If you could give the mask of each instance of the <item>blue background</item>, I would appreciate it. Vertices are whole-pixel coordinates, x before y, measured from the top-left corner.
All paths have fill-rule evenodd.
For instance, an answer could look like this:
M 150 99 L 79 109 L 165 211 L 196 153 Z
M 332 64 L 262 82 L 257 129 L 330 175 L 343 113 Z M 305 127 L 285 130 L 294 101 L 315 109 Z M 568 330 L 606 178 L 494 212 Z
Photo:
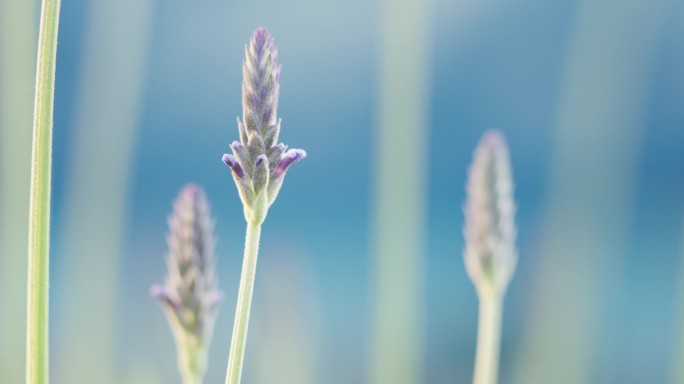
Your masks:
M 116 284 L 113 296 L 102 302 L 88 296 L 89 286 L 80 287 L 84 302 L 114 309 L 113 329 L 100 329 L 112 339 L 112 378 L 101 377 L 99 382 L 125 382 L 133 370 L 143 371 L 150 382 L 178 382 L 172 340 L 161 311 L 148 295 L 150 285 L 163 281 L 166 219 L 178 190 L 189 181 L 204 186 L 216 218 L 218 273 L 225 296 L 216 327 L 207 382 L 218 383 L 223 378 L 239 276 L 244 228 L 242 209 L 229 171 L 219 160 L 238 136 L 235 117 L 241 115 L 240 87 L 243 47 L 256 27 L 267 26 L 274 35 L 283 65 L 279 114 L 283 120 L 281 140 L 292 147 L 306 149 L 309 157 L 291 169 L 264 226 L 256 290 L 254 342 L 248 345 L 246 380 L 257 382 L 259 348 L 272 348 L 269 316 L 294 316 L 293 325 L 280 331 L 306 334 L 316 383 L 366 382 L 371 327 L 375 148 L 377 137 L 381 28 L 384 6 L 403 7 L 404 2 L 382 3 L 353 0 L 342 2 L 251 2 L 167 0 L 151 2 L 140 32 L 144 42 L 140 82 L 132 85 L 136 95 L 129 166 L 125 167 L 123 224 L 115 268 L 109 271 Z M 425 199 L 423 354 L 425 383 L 469 382 L 472 373 L 477 323 L 477 298 L 463 266 L 462 208 L 467 168 L 480 135 L 487 129 L 498 127 L 508 138 L 516 182 L 519 265 L 506 299 L 500 382 L 513 382 L 534 316 L 540 289 L 539 274 L 566 272 L 546 268 L 543 242 L 558 216 L 549 213 L 551 204 L 574 204 L 552 195 L 565 176 L 553 173 L 564 144 L 573 147 L 578 158 L 595 155 L 594 144 L 619 153 L 623 141 L 636 143 L 625 151 L 630 162 L 615 167 L 630 176 L 619 196 L 619 235 L 593 241 L 611 252 L 596 276 L 589 271 L 568 278 L 580 287 L 593 278 L 600 309 L 591 348 L 596 353 L 585 376 L 559 378 L 557 382 L 652 383 L 671 381 L 677 364 L 679 288 L 682 281 L 684 181 L 684 2 L 595 1 L 606 7 L 590 36 L 628 29 L 615 50 L 626 53 L 641 29 L 654 30 L 651 41 L 642 45 L 640 78 L 619 77 L 639 84 L 623 92 L 640 91 L 636 104 L 616 102 L 618 115 L 639 111 L 637 120 L 608 130 L 611 136 L 577 134 L 578 142 L 564 143 L 558 131 L 563 123 L 569 75 L 579 27 L 590 1 L 435 1 L 430 5 L 427 80 Z M 70 327 L 99 327 L 88 318 L 98 307 L 81 308 L 64 283 L 78 284 L 79 276 L 70 274 L 67 240 L 69 204 L 98 196 L 81 195 L 72 185 L 76 146 L 89 144 L 76 140 L 79 109 L 111 91 L 83 86 L 88 57 L 107 50 L 86 43 L 95 32 L 106 40 L 128 28 L 126 11 L 121 11 L 113 29 L 100 30 L 88 24 L 97 1 L 73 0 L 62 3 L 55 102 L 52 243 L 53 378 L 60 383 L 60 362 L 97 352 L 99 346 L 86 343 L 93 350 L 74 350 L 59 332 Z M 105 189 L 111 179 L 97 167 L 122 160 L 108 155 L 82 158 Z M 600 109 L 605 101 L 591 97 L 607 87 L 600 78 L 588 81 L 581 99 Z M 602 62 L 607 55 L 580 59 L 589 68 L 613 65 L 616 72 L 634 63 Z M 612 207 L 591 203 L 602 225 L 612 226 Z M 118 56 L 133 55 L 125 41 L 111 57 L 103 53 L 116 73 Z M 578 198 L 593 201 L 596 185 L 576 185 Z M 93 239 L 84 238 L 82 245 L 95 261 L 100 253 Z M 272 293 L 276 297 L 267 302 L 297 304 L 274 310 L 258 301 Z M 638 12 L 622 12 L 629 7 L 655 13 L 648 26 Z M 549 347 L 534 353 L 554 355 L 562 364 L 564 351 Z M 587 176 L 596 171 L 578 160 L 576 172 Z M 277 297 L 281 285 L 292 287 L 293 296 Z M 120 7 L 136 12 L 135 2 L 122 1 Z M 555 324 L 557 333 L 580 324 Z M 626 95 L 618 88 L 608 92 L 618 100 Z M 583 239 L 570 236 L 582 253 Z M 564 307 L 562 291 L 554 305 Z M 635 20 L 620 20 L 625 13 Z

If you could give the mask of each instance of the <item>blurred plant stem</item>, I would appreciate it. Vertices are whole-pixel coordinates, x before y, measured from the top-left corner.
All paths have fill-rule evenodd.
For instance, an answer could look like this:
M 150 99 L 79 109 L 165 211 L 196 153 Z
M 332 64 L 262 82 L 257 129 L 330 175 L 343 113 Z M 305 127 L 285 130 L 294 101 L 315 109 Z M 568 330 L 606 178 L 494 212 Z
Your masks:
M 479 298 L 479 312 L 477 346 L 474 376 L 473 384 L 494 384 L 498 383 L 498 372 L 500 349 L 501 326 L 503 299 L 496 294 L 481 294 Z
M 672 363 L 672 367 L 670 374 L 670 382 L 673 384 L 679 384 L 684 383 L 684 224 L 682 227 L 680 242 L 681 242 L 680 251 L 680 262 L 679 273 L 677 281 L 678 286 L 678 290 L 675 296 L 677 310 L 675 318 L 675 333 L 676 337 L 674 345 L 674 350 Z
M 154 365 L 147 362 L 147 356 L 137 356 L 137 359 L 133 359 L 130 367 L 127 367 L 127 371 L 124 375 L 124 377 L 119 384 L 161 384 L 161 380 L 158 373 L 153 368 Z
M 183 361 L 184 365 L 180 368 L 183 384 L 204 384 L 204 376 L 205 372 L 197 369 L 190 369 L 190 367 L 197 367 L 201 365 L 207 366 L 206 359 L 207 361 L 206 351 L 200 349 L 204 348 L 200 346 L 196 348 L 189 349 L 184 352 Z
M 48 382 L 48 346 L 49 262 L 49 241 L 52 143 L 54 88 L 58 28 L 60 5 L 60 0 L 42 0 L 38 50 L 33 137 L 29 225 L 29 246 L 27 324 L 27 345 L 26 384 L 42 384 Z
M 538 265 L 530 274 L 536 280 L 530 285 L 529 304 L 525 316 L 519 350 L 512 354 L 516 360 L 509 382 L 520 384 L 536 383 L 577 384 L 615 381 L 607 367 L 620 367 L 622 355 L 612 353 L 624 338 L 614 324 L 622 321 L 620 284 L 624 284 L 624 255 L 629 253 L 627 247 L 632 215 L 638 154 L 645 113 L 649 107 L 650 78 L 659 57 L 659 45 L 668 12 L 674 2 L 670 0 L 657 0 L 648 2 L 612 0 L 585 0 L 577 3 L 576 15 L 571 30 L 561 81 L 556 125 L 551 149 L 548 194 L 539 236 L 541 242 L 536 250 Z
M 320 340 L 321 320 L 320 305 L 313 267 L 305 249 L 289 246 L 287 241 L 277 241 L 278 249 L 265 252 L 268 256 L 259 261 L 260 287 L 255 294 L 253 312 L 250 330 L 250 342 L 253 347 L 246 353 L 246 369 L 250 369 L 250 382 L 262 384 L 315 384 L 323 382 L 317 377 L 325 362 L 320 353 Z
M 25 334 L 17 331 L 26 326 L 26 298 L 22 293 L 27 287 L 28 219 L 31 172 L 31 128 L 36 69 L 37 28 L 38 24 L 37 5 L 34 1 L 18 0 L 0 0 L 0 213 L 0 298 L 0 307 L 2 311 L 0 318 L 0 368 L 2 382 L 19 383 L 25 379 Z
M 378 111 L 374 153 L 373 204 L 372 250 L 373 262 L 371 285 L 372 289 L 369 358 L 370 363 L 367 382 L 371 384 L 410 384 L 422 382 L 423 356 L 423 294 L 424 214 L 427 205 L 425 196 L 427 168 L 426 140 L 428 136 L 428 107 L 431 35 L 431 1 L 415 0 L 382 0 L 381 4 L 378 55 L 380 64 L 378 68 Z
M 144 99 L 145 72 L 154 0 L 89 1 L 85 15 L 82 54 L 78 55 L 77 72 L 74 81 L 73 119 L 68 137 L 68 151 L 65 155 L 63 190 L 58 225 L 60 229 L 57 253 L 61 256 L 53 277 L 60 288 L 56 299 L 60 304 L 60 311 L 54 314 L 55 345 L 53 377 L 59 383 L 120 383 L 122 379 L 117 363 L 128 364 L 130 356 L 117 356 L 117 346 L 141 320 L 139 312 L 117 311 L 117 305 L 127 309 L 130 303 L 117 303 L 119 294 L 130 283 L 120 284 L 122 260 L 129 251 L 126 227 L 129 208 L 129 194 L 141 106 Z M 73 351 L 89 351 L 85 353 L 70 353 Z
M 254 284 L 261 230 L 261 224 L 253 221 L 248 221 L 246 232 L 246 236 L 242 270 L 235 318 L 231 343 L 229 359 L 227 370 L 226 384 L 240 384 L 241 378 L 244 356 Z

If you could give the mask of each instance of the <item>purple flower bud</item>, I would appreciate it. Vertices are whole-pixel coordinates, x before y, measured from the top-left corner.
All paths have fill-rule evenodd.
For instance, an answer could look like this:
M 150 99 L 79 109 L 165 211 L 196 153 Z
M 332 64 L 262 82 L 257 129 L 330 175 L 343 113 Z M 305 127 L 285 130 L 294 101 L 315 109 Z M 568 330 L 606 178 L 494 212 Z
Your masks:
M 277 168 L 274 174 L 274 177 L 277 178 L 285 174 L 289 167 L 294 164 L 305 158 L 307 154 L 304 150 L 298 149 L 289 149 L 283 156 L 278 164 Z
M 264 28 L 260 28 L 255 31 L 249 47 L 246 51 L 243 67 L 243 120 L 248 131 L 256 131 L 262 134 L 276 122 L 277 106 L 279 95 L 279 81 L 280 67 L 278 63 L 278 56 L 274 41 L 269 31 Z
M 259 166 L 265 161 L 267 161 L 267 157 L 266 156 L 262 154 L 263 155 L 259 155 L 255 163 L 255 167 Z
M 167 262 L 168 272 L 164 285 L 153 286 L 150 291 L 163 307 L 176 342 L 181 372 L 194 374 L 203 377 L 206 367 L 206 351 L 210 343 L 220 294 L 214 268 L 214 221 L 210 213 L 209 203 L 202 189 L 198 185 L 190 184 L 181 190 L 173 205 L 174 209 L 168 220 L 169 225 Z
M 283 153 L 287 147 L 285 144 L 281 143 L 279 143 L 273 147 L 273 151 L 280 152 L 278 153 Z
M 271 37 L 270 32 L 265 28 L 259 26 L 254 33 L 253 39 L 253 43 L 255 48 L 257 52 L 261 52 L 261 51 L 266 43 Z
M 280 144 L 273 146 L 270 150 L 268 154 L 268 159 L 270 164 L 277 164 L 280 160 L 283 154 L 287 148 L 287 146 L 281 143 Z M 275 171 L 275 168 L 274 170 L 271 171 Z
M 268 161 L 266 155 L 261 154 L 257 159 L 254 166 L 254 173 L 252 177 L 253 183 L 254 193 L 259 194 L 265 187 L 268 183 L 269 177 L 269 172 Z
M 235 156 L 228 154 L 224 154 L 222 158 L 222 160 L 227 166 L 231 168 L 235 175 L 240 178 L 244 177 L 244 171 L 242 167 L 238 161 L 236 160 Z
M 244 164 L 243 170 L 248 168 L 249 164 L 251 164 L 251 161 L 249 153 L 247 149 L 243 144 L 238 141 L 234 141 L 231 145 L 231 148 L 236 159 L 239 164 Z
M 151 296 L 157 300 L 163 305 L 168 307 L 175 312 L 180 307 L 176 300 L 172 299 L 167 290 L 163 286 L 159 285 L 155 285 L 151 287 L 150 292 Z
M 234 151 L 238 152 L 244 150 L 245 148 L 243 144 L 238 141 L 233 141 L 235 142 L 231 143 L 231 147 Z
M 249 43 L 245 48 L 245 59 L 243 63 L 242 101 L 243 111 L 242 119 L 238 118 L 238 126 L 240 141 L 231 144 L 233 155 L 223 155 L 223 161 L 232 169 L 240 198 L 244 206 L 247 219 L 259 216 L 251 214 L 258 211 L 265 212 L 273 202 L 282 184 L 284 175 L 289 167 L 306 156 L 303 150 L 294 150 L 286 152 L 287 146 L 277 143 L 280 136 L 281 122 L 277 115 L 280 90 L 279 78 L 281 71 L 281 66 L 278 61 L 278 53 L 273 38 L 267 29 L 258 28 Z M 266 195 L 260 195 L 266 188 Z
M 464 233 L 466 242 L 464 257 L 468 274 L 480 293 L 503 294 L 515 270 L 517 255 L 515 243 L 516 229 L 514 218 L 515 214 L 515 204 L 513 196 L 513 179 L 509 155 L 505 139 L 500 132 L 493 130 L 484 134 L 475 151 L 466 187 L 467 197 L 464 209 L 465 217 Z

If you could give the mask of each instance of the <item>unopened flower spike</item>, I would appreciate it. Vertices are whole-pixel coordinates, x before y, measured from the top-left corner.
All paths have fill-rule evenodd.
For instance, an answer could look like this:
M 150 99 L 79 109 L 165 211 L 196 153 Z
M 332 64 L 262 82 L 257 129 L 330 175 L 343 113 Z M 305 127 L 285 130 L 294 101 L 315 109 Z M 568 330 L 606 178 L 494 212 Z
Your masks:
M 478 336 L 473 384 L 496 384 L 498 380 L 498 371 L 503 301 L 507 287 L 514 273 L 517 261 L 517 253 L 515 244 L 516 230 L 514 219 L 515 211 L 512 174 L 508 151 L 504 137 L 497 131 L 488 131 L 483 137 L 477 147 L 469 173 L 467 188 L 467 200 L 465 206 L 465 225 L 464 232 L 466 245 L 464 254 L 466 269 L 477 290 L 480 306 L 479 313 Z
M 465 207 L 466 224 L 464 231 L 466 241 L 465 262 L 469 275 L 479 290 L 492 290 L 503 294 L 515 270 L 517 259 L 517 253 L 515 245 L 516 229 L 514 220 L 515 208 L 513 197 L 513 181 L 507 145 L 502 135 L 497 131 L 488 131 L 482 138 L 475 152 L 469 175 L 467 187 L 467 201 Z
M 152 287 L 151 293 L 160 303 L 165 313 L 173 334 L 177 349 L 179 370 L 185 384 L 197 384 L 202 383 L 207 364 L 207 351 L 211 341 L 218 304 L 221 297 L 214 270 L 214 252 L 215 240 L 213 232 L 214 222 L 210 214 L 209 204 L 202 189 L 197 185 L 189 184 L 182 189 L 174 204 L 174 210 L 168 221 L 170 230 L 167 239 L 169 249 L 167 259 L 168 274 L 164 284 Z
M 306 157 L 306 151 L 299 149 L 287 149 L 286 145 L 278 142 L 282 122 L 277 117 L 280 87 L 279 80 L 281 67 L 278 61 L 278 53 L 270 32 L 263 28 L 258 28 L 255 32 L 248 46 L 245 47 L 245 60 L 243 64 L 242 104 L 243 108 L 242 119 L 238 118 L 239 141 L 234 141 L 230 146 L 233 154 L 224 154 L 222 160 L 230 168 L 240 196 L 247 225 L 243 263 L 226 378 L 226 384 L 239 384 L 241 379 L 259 246 L 261 227 L 269 208 L 276 198 L 288 169 L 294 164 Z
M 258 28 L 249 44 L 245 49 L 245 60 L 243 64 L 242 102 L 243 108 L 242 120 L 238 119 L 239 142 L 234 142 L 231 146 L 233 154 L 225 154 L 222 159 L 225 164 L 231 168 L 245 211 L 247 221 L 263 222 L 268 209 L 277 196 L 288 168 L 305 157 L 307 152 L 299 149 L 287 149 L 286 145 L 277 143 L 279 137 L 281 124 L 277 117 L 280 86 L 279 81 L 281 67 L 278 61 L 278 52 L 270 32 L 263 28 Z

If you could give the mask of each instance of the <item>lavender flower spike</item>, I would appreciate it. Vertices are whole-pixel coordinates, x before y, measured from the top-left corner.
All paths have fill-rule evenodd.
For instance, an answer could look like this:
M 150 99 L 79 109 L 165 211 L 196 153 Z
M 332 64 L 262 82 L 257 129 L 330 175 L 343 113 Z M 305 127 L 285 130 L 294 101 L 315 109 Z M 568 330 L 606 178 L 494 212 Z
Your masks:
M 243 76 L 242 93 L 243 115 L 242 120 L 238 119 L 239 140 L 231 144 L 233 155 L 227 154 L 223 155 L 223 160 L 232 170 L 232 176 L 237 186 L 247 224 L 243 262 L 241 277 L 226 376 L 226 384 L 240 384 L 241 380 L 252 300 L 261 231 L 261 227 L 269 209 L 277 197 L 286 173 L 290 166 L 304 158 L 307 152 L 297 149 L 287 151 L 287 146 L 278 142 L 281 124 L 277 116 L 280 86 L 279 81 L 281 67 L 278 61 L 278 53 L 271 35 L 265 28 L 259 28 L 255 32 L 249 46 L 245 48 L 245 60 L 243 64 Z
M 513 187 L 512 174 L 507 146 L 504 137 L 497 131 L 493 130 L 485 133 L 475 152 L 473 162 L 470 169 L 467 187 L 467 201 L 465 207 L 466 224 L 464 231 L 466 241 L 465 262 L 470 277 L 476 285 L 478 292 L 489 291 L 498 295 L 503 294 L 515 270 L 517 259 L 517 252 L 515 247 L 516 229 L 514 221 L 515 207 L 513 196 Z
M 185 384 L 201 384 L 205 373 L 207 362 L 207 351 L 211 341 L 218 304 L 221 294 L 217 286 L 217 280 L 214 270 L 214 251 L 215 241 L 213 233 L 214 221 L 211 217 L 209 204 L 202 189 L 198 185 L 189 184 L 182 189 L 174 204 L 174 210 L 168 221 L 170 229 L 167 239 L 169 249 L 167 259 L 168 274 L 164 284 L 152 287 L 151 293 L 160 303 L 165 312 L 176 343 L 179 369 Z
M 517 264 L 517 253 L 515 245 L 516 231 L 514 220 L 515 208 L 513 197 L 513 185 L 511 167 L 505 139 L 498 131 L 488 131 L 482 138 L 475 152 L 468 179 L 465 212 L 466 223 L 464 230 L 466 245 L 464 257 L 467 271 L 477 290 L 479 301 L 479 316 L 477 345 L 473 384 L 496 384 L 498 380 L 498 371 L 504 294 Z
M 240 141 L 230 145 L 234 155 L 223 155 L 223 161 L 231 168 L 245 211 L 245 215 L 248 222 L 262 223 L 270 206 L 276 198 L 288 167 L 307 156 L 304 150 L 285 151 L 287 146 L 277 143 L 280 131 L 280 121 L 277 117 L 280 85 L 279 80 L 281 67 L 278 61 L 278 53 L 270 32 L 262 27 L 255 31 L 249 45 L 245 49 L 245 60 L 243 64 L 243 76 L 242 95 L 243 115 L 242 120 L 238 119 L 238 126 Z M 264 156 L 267 161 L 257 163 L 260 156 Z

